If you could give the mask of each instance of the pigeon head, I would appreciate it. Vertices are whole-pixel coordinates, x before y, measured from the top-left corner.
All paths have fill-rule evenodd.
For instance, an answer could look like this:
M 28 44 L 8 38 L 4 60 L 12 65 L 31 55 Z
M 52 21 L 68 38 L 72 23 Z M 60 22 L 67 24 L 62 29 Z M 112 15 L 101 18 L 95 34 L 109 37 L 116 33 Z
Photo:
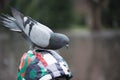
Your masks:
M 50 38 L 48 48 L 51 49 L 55 49 L 53 50 L 59 49 L 65 46 L 67 47 L 69 45 L 69 41 L 70 41 L 68 37 L 66 35 L 58 33 L 52 33 Z

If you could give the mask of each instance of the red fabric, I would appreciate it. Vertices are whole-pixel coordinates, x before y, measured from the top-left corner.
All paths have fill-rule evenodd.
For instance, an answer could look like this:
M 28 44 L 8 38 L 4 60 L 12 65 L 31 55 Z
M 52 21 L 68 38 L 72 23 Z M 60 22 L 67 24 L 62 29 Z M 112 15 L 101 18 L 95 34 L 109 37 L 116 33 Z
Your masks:
M 44 58 L 43 57 L 41 53 L 36 53 L 34 50 L 33 52 L 36 56 L 42 63 L 45 67 L 48 65 Z

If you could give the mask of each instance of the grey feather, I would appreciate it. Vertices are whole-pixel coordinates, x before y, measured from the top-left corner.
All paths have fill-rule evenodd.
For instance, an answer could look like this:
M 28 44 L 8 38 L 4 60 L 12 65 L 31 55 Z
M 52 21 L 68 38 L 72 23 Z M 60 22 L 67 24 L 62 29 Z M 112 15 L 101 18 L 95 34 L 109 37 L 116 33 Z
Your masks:
M 3 14 L 3 16 L 0 16 L 0 22 L 6 27 L 10 28 L 11 30 L 21 32 L 21 30 L 18 26 L 16 22 L 16 19 L 8 15 Z

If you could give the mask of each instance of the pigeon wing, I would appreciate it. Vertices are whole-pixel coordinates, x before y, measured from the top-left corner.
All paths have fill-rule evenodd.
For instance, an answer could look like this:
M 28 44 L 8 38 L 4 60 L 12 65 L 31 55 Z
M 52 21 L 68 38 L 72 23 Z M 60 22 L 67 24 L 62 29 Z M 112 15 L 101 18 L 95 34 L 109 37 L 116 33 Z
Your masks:
M 15 18 L 17 23 L 20 27 L 22 30 L 24 27 L 23 21 L 24 15 L 14 8 L 11 8 L 12 13 L 14 18 Z

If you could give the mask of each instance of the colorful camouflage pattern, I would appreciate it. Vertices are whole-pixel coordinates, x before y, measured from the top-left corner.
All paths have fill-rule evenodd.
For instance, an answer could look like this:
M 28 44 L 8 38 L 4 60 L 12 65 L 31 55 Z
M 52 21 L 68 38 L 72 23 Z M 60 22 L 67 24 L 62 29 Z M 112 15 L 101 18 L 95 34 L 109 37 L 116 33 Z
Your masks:
M 17 80 L 50 80 L 55 78 L 58 77 L 62 76 L 69 79 L 72 76 L 68 66 L 66 62 L 59 54 L 52 50 L 31 50 L 26 53 L 24 53 L 21 59 L 19 67 L 18 76 Z

